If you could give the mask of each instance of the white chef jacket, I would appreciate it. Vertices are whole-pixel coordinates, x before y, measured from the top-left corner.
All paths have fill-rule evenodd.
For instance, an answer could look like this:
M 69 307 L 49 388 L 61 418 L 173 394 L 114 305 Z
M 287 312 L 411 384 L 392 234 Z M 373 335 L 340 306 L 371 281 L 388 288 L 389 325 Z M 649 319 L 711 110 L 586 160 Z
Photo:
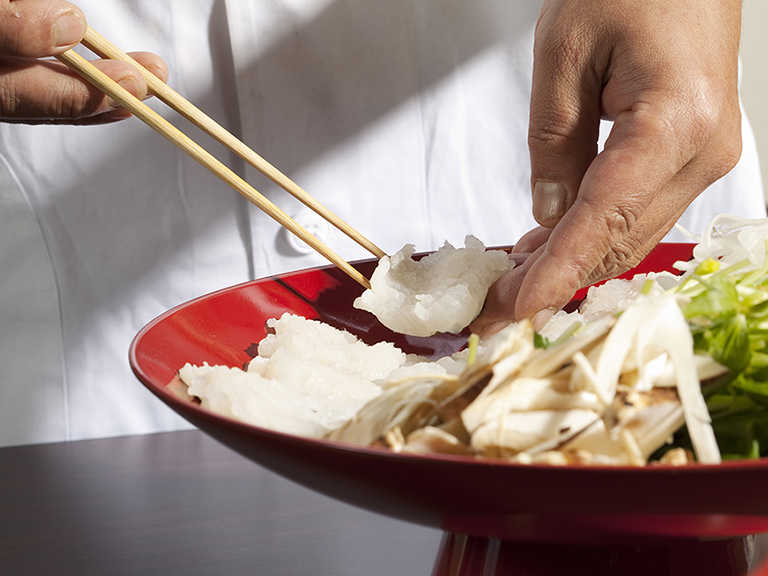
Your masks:
M 337 0 L 79 0 L 90 25 L 126 50 L 149 50 L 164 56 L 171 70 L 170 84 L 387 252 L 413 242 L 419 250 L 435 249 L 446 239 L 458 245 L 471 233 L 489 245 L 510 244 L 533 226 L 526 141 L 533 30 L 541 3 L 529 0 L 388 0 L 384 3 Z M 327 263 L 137 119 L 97 127 L 0 125 L 0 375 L 0 445 L 70 440 L 179 429 L 188 426 L 141 386 L 129 370 L 126 353 L 134 333 L 158 314 L 195 296 L 255 277 Z M 719 211 L 760 217 L 765 211 L 753 139 L 745 122 L 745 150 L 741 165 L 698 199 L 681 222 L 696 232 Z M 197 138 L 280 207 L 347 259 L 369 256 L 361 248 L 303 208 L 293 198 L 203 136 Z M 156 101 L 153 106 L 185 130 L 188 126 Z

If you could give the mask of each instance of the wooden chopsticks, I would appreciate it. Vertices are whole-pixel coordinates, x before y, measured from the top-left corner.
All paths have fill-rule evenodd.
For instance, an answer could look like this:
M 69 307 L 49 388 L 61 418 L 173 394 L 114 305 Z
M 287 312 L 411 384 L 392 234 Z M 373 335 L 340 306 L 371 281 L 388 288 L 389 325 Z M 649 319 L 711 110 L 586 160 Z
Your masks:
M 265 197 L 194 141 L 74 51 L 69 50 L 56 57 L 174 144 L 335 265 L 364 287 L 371 287 L 368 279 Z M 102 58 L 126 61 L 136 66 L 144 77 L 152 94 L 224 145 L 378 258 L 383 257 L 385 253 L 230 133 L 130 57 L 89 27 L 83 40 L 82 44 Z

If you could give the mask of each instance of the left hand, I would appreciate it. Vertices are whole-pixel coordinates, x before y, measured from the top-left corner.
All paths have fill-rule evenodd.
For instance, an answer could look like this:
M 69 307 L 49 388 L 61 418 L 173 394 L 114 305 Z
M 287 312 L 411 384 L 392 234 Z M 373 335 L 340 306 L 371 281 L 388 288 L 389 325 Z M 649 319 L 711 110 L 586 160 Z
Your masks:
M 63 64 L 49 58 L 60 54 L 79 43 L 86 31 L 86 19 L 79 7 L 63 0 L 0 0 L 0 122 L 39 124 L 101 124 L 121 120 L 132 115 Z M 148 98 L 148 89 L 143 76 L 133 65 L 119 61 L 96 59 L 93 64 L 138 98 Z M 133 58 L 163 81 L 167 80 L 168 72 L 165 62 L 157 55 L 145 52 L 131 54 Z

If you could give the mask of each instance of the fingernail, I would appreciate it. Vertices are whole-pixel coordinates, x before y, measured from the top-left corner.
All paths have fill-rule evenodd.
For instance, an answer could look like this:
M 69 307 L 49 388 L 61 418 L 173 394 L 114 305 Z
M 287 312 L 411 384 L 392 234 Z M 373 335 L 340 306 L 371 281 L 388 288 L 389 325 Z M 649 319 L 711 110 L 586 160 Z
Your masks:
M 78 43 L 82 38 L 86 31 L 86 23 L 79 13 L 75 12 L 67 12 L 58 18 L 54 24 L 53 29 L 53 34 L 54 46 L 58 48 L 72 46 Z
M 482 339 L 486 339 L 496 334 L 505 328 L 510 325 L 511 321 L 496 321 L 484 326 L 480 333 L 478 334 Z
M 519 253 L 511 252 L 509 255 L 509 259 L 513 264 L 514 266 L 518 266 L 524 264 L 531 254 L 526 252 L 527 253 Z
M 118 80 L 118 84 L 133 95 L 139 98 L 143 97 L 141 93 L 142 92 L 141 87 L 137 81 L 131 77 L 127 76 L 125 78 Z M 122 105 L 111 98 L 109 98 L 109 105 L 111 109 L 116 109 L 121 107 Z
M 566 212 L 568 199 L 567 191 L 564 185 L 558 182 L 540 180 L 535 182 L 532 195 L 533 201 L 533 215 L 537 222 L 543 226 L 548 227 L 553 227 Z
M 542 310 L 535 314 L 532 320 L 532 326 L 535 332 L 540 332 L 549 321 L 553 317 L 557 310 L 553 308 L 547 308 Z

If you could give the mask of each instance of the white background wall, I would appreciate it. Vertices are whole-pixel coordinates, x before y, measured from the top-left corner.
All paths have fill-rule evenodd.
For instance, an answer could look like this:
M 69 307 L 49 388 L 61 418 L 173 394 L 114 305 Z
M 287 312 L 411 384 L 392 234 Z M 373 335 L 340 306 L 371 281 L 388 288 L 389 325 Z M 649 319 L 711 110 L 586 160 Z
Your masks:
M 745 0 L 743 4 L 743 19 L 741 53 L 743 70 L 742 83 L 742 100 L 756 136 L 766 194 L 768 197 L 768 2 L 764 0 Z

